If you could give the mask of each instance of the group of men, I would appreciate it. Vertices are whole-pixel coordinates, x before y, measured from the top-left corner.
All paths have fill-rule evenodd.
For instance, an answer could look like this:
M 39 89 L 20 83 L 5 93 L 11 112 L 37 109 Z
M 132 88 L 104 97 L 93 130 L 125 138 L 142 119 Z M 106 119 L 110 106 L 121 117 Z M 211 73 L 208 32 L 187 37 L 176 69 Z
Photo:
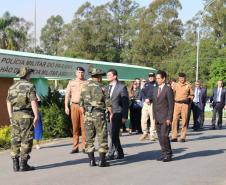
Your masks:
M 108 70 L 107 75 L 107 79 L 109 83 L 108 87 L 103 87 L 101 83 L 102 79 L 102 76 L 106 75 L 101 69 L 91 68 L 88 70 L 92 78 L 86 81 L 84 78 L 85 69 L 81 67 L 77 67 L 76 74 L 76 79 L 69 81 L 66 91 L 65 100 L 65 111 L 69 116 L 69 99 L 71 99 L 71 113 L 70 111 L 73 127 L 73 132 L 74 144 L 71 153 L 75 153 L 79 152 L 78 142 L 79 144 L 79 128 L 81 128 L 82 141 L 82 150 L 87 153 L 90 160 L 90 166 L 96 166 L 94 154 L 94 139 L 97 133 L 99 145 L 99 154 L 100 156 L 99 167 L 109 166 L 106 160 L 106 153 L 108 152 L 107 160 L 120 159 L 124 159 L 124 153 L 120 141 L 119 134 L 122 123 L 125 123 L 128 117 L 128 107 L 129 103 L 128 94 L 126 86 L 119 82 L 117 71 L 113 69 Z M 107 140 L 109 131 L 110 141 L 109 150 Z M 107 124 L 107 116 L 110 123 Z
M 103 167 L 108 166 L 106 159 L 106 153 L 108 152 L 107 160 L 120 159 L 124 159 L 124 153 L 120 141 L 119 134 L 122 123 L 125 123 L 128 117 L 128 107 L 129 103 L 127 87 L 118 81 L 118 75 L 115 69 L 108 70 L 107 77 L 109 84 L 105 89 L 101 84 L 102 76 L 107 75 L 102 70 L 91 67 L 89 73 L 91 77 L 88 81 L 84 79 L 85 69 L 82 67 L 77 67 L 74 80 L 69 81 L 66 92 L 65 99 L 65 113 L 71 116 L 73 128 L 73 147 L 71 153 L 73 154 L 79 152 L 79 132 L 81 128 L 82 142 L 82 151 L 88 154 L 90 161 L 90 166 L 96 166 L 96 163 L 94 155 L 94 139 L 97 134 L 98 139 L 100 160 L 98 166 Z M 37 101 L 36 92 L 34 86 L 29 82 L 31 73 L 34 71 L 26 67 L 22 67 L 18 72 L 17 76 L 21 78 L 8 89 L 7 103 L 7 107 L 12 128 L 12 144 L 11 155 L 13 162 L 13 167 L 14 171 L 26 171 L 33 170 L 36 169 L 28 164 L 29 154 L 31 152 L 33 143 L 33 130 L 37 123 L 38 117 Z M 108 148 L 108 132 L 110 136 L 110 144 Z M 108 116 L 108 125 L 106 120 Z
M 173 91 L 174 97 L 174 105 L 173 118 L 171 126 L 172 133 L 172 137 L 171 142 L 178 142 L 178 130 L 180 118 L 181 118 L 181 128 L 180 141 L 185 142 L 187 130 L 190 118 L 191 112 L 193 113 L 193 120 L 194 124 L 192 128 L 195 132 L 203 128 L 204 118 L 204 113 L 207 100 L 207 90 L 202 85 L 200 80 L 196 81 L 194 88 L 186 79 L 186 74 L 182 73 L 178 73 L 178 83 L 175 79 L 168 83 L 171 87 Z M 141 122 L 143 135 L 139 139 L 142 141 L 148 137 L 147 126 L 147 120 L 150 119 L 150 131 L 149 129 L 150 136 L 150 140 L 154 141 L 155 139 L 156 126 L 154 118 L 152 101 L 152 97 L 153 91 L 158 85 L 156 81 L 154 73 L 149 73 L 149 82 L 147 82 L 141 92 L 141 99 L 144 103 L 142 110 L 142 115 Z M 213 108 L 213 112 L 212 123 L 211 129 L 216 129 L 216 118 L 218 115 L 217 127 L 222 130 L 222 119 L 223 111 L 226 107 L 226 90 L 223 86 L 223 81 L 218 79 L 217 84 L 217 88 L 214 88 L 212 96 L 210 96 L 210 104 Z
M 107 161 L 120 159 L 124 159 L 124 152 L 121 145 L 120 138 L 120 127 L 127 121 L 128 115 L 129 101 L 127 87 L 118 80 L 118 72 L 114 69 L 107 70 L 107 77 L 108 85 L 105 87 L 101 84 L 102 78 L 106 73 L 99 69 L 91 67 L 88 71 L 91 77 L 89 80 L 85 80 L 85 69 L 82 67 L 77 67 L 74 80 L 69 81 L 66 91 L 65 100 L 65 113 L 71 117 L 73 128 L 73 146 L 71 152 L 73 154 L 79 152 L 79 132 L 81 128 L 82 142 L 81 150 L 88 154 L 90 166 L 96 166 L 94 142 L 95 136 L 97 135 L 99 145 L 98 150 L 100 158 L 98 166 L 103 167 L 110 165 Z M 186 131 L 188 123 L 189 109 L 193 109 L 194 121 L 194 130 L 199 129 L 203 124 L 204 110 L 206 99 L 206 90 L 202 89 L 199 81 L 196 82 L 196 87 L 193 91 L 192 85 L 186 81 L 186 76 L 183 72 L 179 74 L 179 81 L 170 85 L 166 83 L 167 75 L 165 71 L 159 71 L 155 74 L 149 74 L 149 81 L 142 90 L 144 101 L 144 105 L 142 111 L 142 119 L 141 121 L 143 134 L 139 140 L 143 140 L 148 136 L 147 121 L 150 116 L 150 123 L 151 121 L 150 138 L 154 139 L 158 138 L 161 148 L 161 157 L 157 159 L 166 163 L 172 160 L 172 151 L 169 137 L 170 129 L 172 132 L 172 137 L 171 141 L 176 142 L 178 134 L 178 122 L 181 115 L 182 121 L 181 142 L 185 142 L 186 135 Z M 34 170 L 34 167 L 27 164 L 32 147 L 33 135 L 33 129 L 36 125 L 38 117 L 37 102 L 36 94 L 34 86 L 29 81 L 32 70 L 26 67 L 22 67 L 18 73 L 20 80 L 14 84 L 9 89 L 7 99 L 7 106 L 12 127 L 12 147 L 11 154 L 13 161 L 13 167 L 14 171 L 23 171 Z M 215 129 L 216 113 L 218 114 L 218 126 L 222 129 L 222 111 L 226 104 L 226 91 L 223 87 L 222 81 L 218 81 L 218 88 L 215 90 L 211 100 L 213 102 L 214 114 L 212 122 L 212 128 Z M 108 144 L 108 134 L 110 137 L 110 144 Z

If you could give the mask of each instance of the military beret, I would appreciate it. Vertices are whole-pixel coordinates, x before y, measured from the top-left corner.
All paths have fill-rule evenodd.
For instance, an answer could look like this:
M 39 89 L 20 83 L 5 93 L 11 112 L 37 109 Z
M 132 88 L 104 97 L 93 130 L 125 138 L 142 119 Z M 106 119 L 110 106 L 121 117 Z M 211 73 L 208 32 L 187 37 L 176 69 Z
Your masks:
M 17 76 L 21 78 L 33 72 L 34 72 L 34 70 L 27 67 L 21 67 L 17 73 L 16 74 Z
M 151 72 L 147 75 L 150 77 L 155 77 L 155 73 Z
M 75 69 L 78 71 L 83 71 L 84 73 L 85 69 L 83 67 L 79 66 Z
M 107 74 L 101 69 L 96 68 L 93 68 L 89 69 L 89 73 L 91 76 L 102 75 L 100 76 L 104 76 Z
M 181 77 L 186 77 L 186 74 L 184 73 L 178 73 L 178 76 Z

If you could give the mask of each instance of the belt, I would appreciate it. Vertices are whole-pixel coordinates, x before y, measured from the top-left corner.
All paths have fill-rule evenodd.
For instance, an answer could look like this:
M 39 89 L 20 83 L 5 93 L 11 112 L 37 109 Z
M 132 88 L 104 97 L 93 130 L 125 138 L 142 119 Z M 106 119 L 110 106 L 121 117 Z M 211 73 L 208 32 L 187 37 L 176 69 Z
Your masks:
M 189 104 L 189 102 L 185 100 L 177 101 L 175 100 L 176 103 L 183 104 Z
M 96 108 L 94 107 L 92 111 L 93 112 L 103 112 L 104 114 L 105 110 L 100 108 Z
M 13 112 L 20 112 L 18 111 L 25 112 L 29 112 L 33 110 L 30 108 L 26 108 L 16 109 L 17 108 L 13 109 Z
M 72 104 L 78 104 L 80 103 L 72 102 Z

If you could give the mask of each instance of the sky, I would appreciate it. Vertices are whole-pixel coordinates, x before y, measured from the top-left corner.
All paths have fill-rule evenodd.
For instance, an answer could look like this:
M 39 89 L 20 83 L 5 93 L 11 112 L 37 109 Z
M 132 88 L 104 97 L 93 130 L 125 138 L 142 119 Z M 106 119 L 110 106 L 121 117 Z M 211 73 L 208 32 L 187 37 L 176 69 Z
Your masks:
M 66 23 L 70 22 L 73 18 L 74 14 L 79 7 L 87 1 L 87 0 L 36 0 L 36 4 L 37 36 L 38 39 L 40 35 L 41 29 L 45 24 L 48 18 L 53 15 L 61 15 Z M 30 22 L 34 22 L 34 8 L 35 0 L 0 0 L 0 17 L 5 13 L 3 12 L 9 11 L 11 15 L 16 15 L 14 16 L 22 17 L 26 20 Z M 192 18 L 199 10 L 203 9 L 203 0 L 180 0 L 182 5 L 182 9 L 179 13 L 179 17 L 181 18 L 184 23 L 188 20 Z M 112 0 L 88 0 L 92 5 L 99 5 L 107 3 Z M 152 0 L 135 0 L 142 6 L 148 6 Z

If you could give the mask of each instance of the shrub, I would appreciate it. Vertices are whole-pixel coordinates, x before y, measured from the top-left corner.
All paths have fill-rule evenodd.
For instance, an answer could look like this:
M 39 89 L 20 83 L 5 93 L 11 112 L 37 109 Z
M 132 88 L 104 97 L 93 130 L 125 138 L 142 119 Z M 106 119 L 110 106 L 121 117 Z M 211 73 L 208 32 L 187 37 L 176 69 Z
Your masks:
M 5 127 L 1 127 L 0 130 L 0 149 L 6 149 L 10 148 L 11 142 L 10 127 L 11 126 L 3 126 Z
M 64 109 L 64 101 L 63 99 L 58 92 L 55 91 L 51 93 L 50 92 L 47 98 L 43 100 L 43 106 L 41 109 L 42 116 L 43 130 L 44 130 L 43 135 L 44 138 L 54 138 L 67 137 L 72 136 L 72 130 L 71 126 L 70 117 L 65 114 Z

